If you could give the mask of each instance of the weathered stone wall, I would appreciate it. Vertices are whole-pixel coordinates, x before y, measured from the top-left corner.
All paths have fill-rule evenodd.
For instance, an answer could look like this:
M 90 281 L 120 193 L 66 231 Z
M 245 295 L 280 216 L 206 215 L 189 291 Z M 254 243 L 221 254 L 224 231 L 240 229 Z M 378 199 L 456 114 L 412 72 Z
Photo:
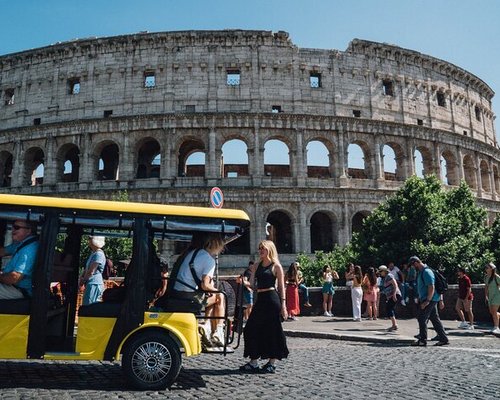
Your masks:
M 68 42 L 0 57 L 0 181 L 1 191 L 34 194 L 57 194 L 108 199 L 119 190 L 127 190 L 131 200 L 153 202 L 207 205 L 209 188 L 216 185 L 225 190 L 226 206 L 243 209 L 252 217 L 253 227 L 248 246 L 253 252 L 265 234 L 266 222 L 278 215 L 272 225 L 285 225 L 286 243 L 281 245 L 284 263 L 292 260 L 296 251 L 310 252 L 322 244 L 347 243 L 356 223 L 415 172 L 415 150 L 421 152 L 425 173 L 442 174 L 441 157 L 446 161 L 447 184 L 454 186 L 464 178 L 493 218 L 499 210 L 500 179 L 499 174 L 500 152 L 496 142 L 491 105 L 492 91 L 483 81 L 459 67 L 417 52 L 385 44 L 353 40 L 345 51 L 296 48 L 285 32 L 249 31 L 192 31 L 133 35 Z M 247 164 L 223 165 L 222 145 L 235 138 L 244 141 Z M 288 148 L 289 166 L 265 162 L 265 145 L 270 140 L 279 140 Z M 329 167 L 308 166 L 307 145 L 314 141 L 322 142 L 328 151 Z M 364 169 L 348 168 L 348 145 L 357 143 L 363 151 Z M 384 172 L 383 145 L 393 148 L 397 166 L 395 174 Z M 230 254 L 220 259 L 225 267 L 245 265 L 251 254 Z M 186 159 L 194 152 L 205 153 L 205 165 L 186 165 Z M 329 232 L 324 241 L 314 241 L 326 228 Z M 33 173 L 43 163 L 43 178 Z

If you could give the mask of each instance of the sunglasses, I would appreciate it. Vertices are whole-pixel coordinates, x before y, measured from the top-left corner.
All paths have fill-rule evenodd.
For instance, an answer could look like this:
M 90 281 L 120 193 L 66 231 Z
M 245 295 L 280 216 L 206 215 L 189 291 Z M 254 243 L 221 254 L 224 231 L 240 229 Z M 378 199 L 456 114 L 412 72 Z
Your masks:
M 26 229 L 30 229 L 29 227 L 17 225 L 15 223 L 13 226 L 12 224 L 12 229 L 15 230 Z

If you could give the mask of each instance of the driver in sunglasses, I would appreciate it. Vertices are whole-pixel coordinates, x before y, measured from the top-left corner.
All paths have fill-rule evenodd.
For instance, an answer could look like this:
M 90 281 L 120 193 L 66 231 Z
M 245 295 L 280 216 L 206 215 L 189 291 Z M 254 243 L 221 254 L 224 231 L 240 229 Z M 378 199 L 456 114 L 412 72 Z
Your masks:
M 33 221 L 17 220 L 12 225 L 12 243 L 5 247 L 0 247 L 0 257 L 11 256 L 10 260 L 0 273 L 0 299 L 15 299 L 30 298 L 32 294 L 32 273 L 36 260 L 39 244 L 36 235 L 36 225 Z

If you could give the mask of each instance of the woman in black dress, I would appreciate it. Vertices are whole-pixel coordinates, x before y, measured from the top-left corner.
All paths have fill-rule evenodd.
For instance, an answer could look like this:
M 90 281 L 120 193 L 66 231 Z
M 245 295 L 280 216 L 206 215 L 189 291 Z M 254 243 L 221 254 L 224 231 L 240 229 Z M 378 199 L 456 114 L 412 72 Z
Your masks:
M 275 373 L 275 360 L 286 358 L 289 352 L 286 344 L 286 340 L 281 323 L 281 319 L 287 320 L 286 300 L 283 269 L 279 261 L 276 247 L 272 241 L 266 240 L 259 243 L 259 252 L 260 262 L 251 268 L 257 283 L 257 300 L 244 329 L 244 357 L 249 357 L 250 361 L 239 368 L 244 372 L 252 372 Z M 268 359 L 267 363 L 260 369 L 258 363 L 258 359 Z

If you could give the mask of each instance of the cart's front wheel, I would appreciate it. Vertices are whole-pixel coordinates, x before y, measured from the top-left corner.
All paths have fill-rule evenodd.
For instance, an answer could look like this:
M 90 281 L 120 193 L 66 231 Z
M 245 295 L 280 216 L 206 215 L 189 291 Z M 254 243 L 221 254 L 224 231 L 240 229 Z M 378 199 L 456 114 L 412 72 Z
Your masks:
M 167 334 L 163 334 L 156 332 L 147 332 L 143 334 L 140 334 L 127 345 L 124 351 L 122 361 L 122 369 L 128 381 L 135 387 L 142 390 L 161 390 L 172 385 L 180 372 L 181 364 L 181 357 L 179 349 L 177 345 Z

